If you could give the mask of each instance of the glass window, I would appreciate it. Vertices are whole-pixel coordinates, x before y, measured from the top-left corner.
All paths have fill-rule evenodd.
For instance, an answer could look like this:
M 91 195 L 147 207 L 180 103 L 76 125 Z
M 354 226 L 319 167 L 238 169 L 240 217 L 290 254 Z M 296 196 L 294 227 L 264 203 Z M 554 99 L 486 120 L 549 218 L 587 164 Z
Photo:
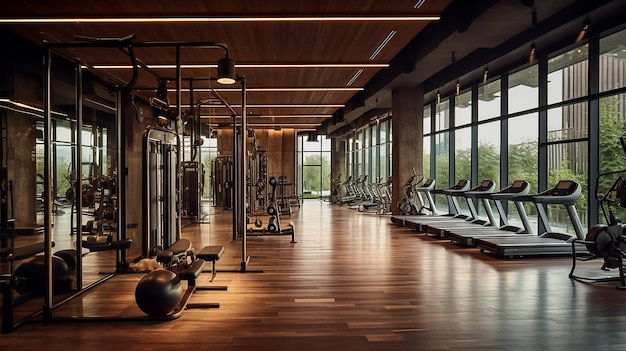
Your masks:
M 536 193 L 538 188 L 537 186 L 538 174 L 538 116 L 535 112 L 531 114 L 525 115 L 509 119 L 509 130 L 508 135 L 509 141 L 508 156 L 509 160 L 508 165 L 508 182 L 509 184 L 516 180 L 527 180 L 530 184 L 530 193 Z M 536 233 L 538 229 L 536 218 L 537 218 L 536 207 L 529 203 L 524 203 L 524 207 L 527 214 L 531 219 L 532 230 Z M 513 203 L 508 201 L 508 211 L 510 224 L 521 227 L 522 225 Z
M 370 177 L 373 175 L 372 171 L 370 168 L 370 148 L 367 148 L 363 150 L 364 155 L 363 166 L 363 175 Z
M 425 178 L 429 178 L 433 176 L 431 174 L 430 171 L 430 162 L 431 158 L 430 143 L 430 136 L 424 136 L 423 141 L 423 174 Z
M 378 125 L 381 123 L 376 120 L 376 124 L 372 126 L 372 146 L 378 145 L 378 140 L 380 140 L 380 138 L 378 136 L 379 131 L 378 129 Z
M 450 180 L 449 173 L 449 136 L 448 132 L 443 132 L 435 134 L 435 163 L 436 175 L 435 173 L 436 188 L 440 189 L 449 187 Z M 435 195 L 435 201 L 437 208 L 444 213 L 449 212 L 445 195 Z
M 450 126 L 450 116 L 449 118 L 450 110 L 450 104 L 449 99 L 444 99 L 436 105 L 435 124 L 435 131 L 440 131 L 448 129 Z
M 455 101 L 455 126 L 460 126 L 470 124 L 472 120 L 472 116 L 471 99 L 472 98 L 471 89 L 456 96 Z
M 573 180 L 579 183 L 582 188 L 582 192 L 575 205 L 583 228 L 587 227 L 586 213 L 587 211 L 587 157 L 588 153 L 587 142 L 572 142 L 570 143 L 553 144 L 548 146 L 548 187 L 552 187 L 556 185 L 559 180 Z M 551 226 L 553 231 L 575 235 L 571 221 L 564 206 L 553 205 L 548 207 L 548 214 Z
M 477 181 L 481 181 L 485 179 L 490 179 L 496 182 L 500 182 L 500 121 L 497 121 L 489 123 L 478 125 L 478 151 L 477 155 L 478 161 L 478 177 Z M 503 188 L 505 185 L 501 184 L 499 188 Z
M 386 143 L 388 139 L 388 132 L 389 128 L 388 128 L 391 121 L 392 120 L 386 120 L 388 121 L 384 121 L 379 124 L 379 134 L 380 142 L 378 143 L 382 144 Z
M 548 110 L 548 141 L 550 142 L 584 138 L 586 138 L 588 134 L 588 128 L 587 117 L 588 113 L 587 108 L 587 102 L 569 105 Z
M 496 190 L 505 187 L 505 185 L 500 184 L 500 121 L 495 121 L 489 123 L 478 125 L 478 150 L 477 154 L 478 170 L 478 177 L 477 182 L 487 179 L 493 180 L 496 184 Z M 485 213 L 483 203 L 476 207 L 482 218 L 487 218 Z M 492 209 L 495 219 L 499 224 L 499 218 L 497 210 Z
M 478 91 L 478 121 L 484 120 L 500 116 L 501 114 L 501 80 L 499 79 L 479 86 Z
M 508 76 L 509 95 L 508 98 L 508 113 L 514 113 L 538 107 L 539 90 L 538 89 L 538 65 L 534 65 L 513 73 Z
M 376 178 L 380 176 L 379 162 L 378 159 L 380 146 L 375 146 L 371 148 L 371 165 L 372 169 L 371 172 L 372 182 Z
M 600 62 L 599 87 L 601 92 L 624 87 L 626 86 L 626 44 L 626 29 L 612 35 L 605 37 L 600 40 Z
M 381 145 L 379 148 L 379 164 L 380 176 L 384 179 L 388 178 L 390 176 L 388 172 L 390 168 L 389 162 L 391 157 L 387 157 L 387 145 L 385 144 L 386 145 Z
M 468 127 L 457 130 L 455 133 L 455 181 L 462 179 L 471 179 L 471 128 Z
M 625 150 L 621 146 L 619 138 L 623 136 L 626 129 L 626 94 L 621 94 L 602 98 L 599 102 L 599 126 L 600 130 L 599 147 L 599 173 L 615 172 L 625 168 L 626 160 Z M 600 196 L 609 190 L 618 177 L 626 178 L 626 172 L 616 174 L 601 176 L 598 180 L 598 189 L 589 189 Z M 626 220 L 626 209 L 616 203 L 604 202 L 604 213 L 608 214 L 608 206 L 612 205 L 615 216 L 623 221 Z M 608 222 L 601 211 L 599 221 L 606 224 Z
M 423 134 L 430 134 L 431 132 L 431 109 L 430 105 L 426 105 L 423 112 Z
M 584 45 L 552 58 L 548 62 L 548 103 L 552 104 L 588 95 L 588 45 Z
M 531 114 L 525 115 L 509 119 L 509 128 L 508 137 L 509 139 L 508 162 L 509 183 L 515 180 L 525 180 L 529 182 L 531 186 L 531 193 L 536 192 L 537 188 L 538 160 L 538 116 L 535 112 Z

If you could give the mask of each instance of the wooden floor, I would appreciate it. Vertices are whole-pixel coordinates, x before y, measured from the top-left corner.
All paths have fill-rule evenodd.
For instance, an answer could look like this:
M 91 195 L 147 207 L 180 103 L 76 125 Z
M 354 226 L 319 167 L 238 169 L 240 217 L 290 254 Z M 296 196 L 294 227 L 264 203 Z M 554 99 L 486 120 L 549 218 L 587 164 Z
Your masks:
M 2 350 L 210 350 L 297 350 L 577 350 L 626 350 L 626 292 L 615 289 L 616 283 L 584 284 L 567 278 L 571 262 L 567 258 L 500 260 L 471 249 L 462 249 L 391 224 L 389 217 L 364 214 L 316 200 L 308 200 L 291 216 L 296 228 L 298 243 L 292 244 L 288 236 L 248 238 L 249 270 L 260 270 L 264 273 L 219 273 L 213 283 L 207 282 L 208 274 L 201 275 L 199 285 L 228 285 L 228 291 L 198 291 L 191 302 L 220 302 L 220 309 L 193 309 L 185 311 L 179 319 L 167 322 L 134 322 L 28 323 L 11 334 L 0 335 Z M 140 274 L 119 275 L 79 298 L 54 310 L 54 316 L 141 314 L 134 302 L 133 292 Z M 240 245 L 231 243 L 230 212 L 215 208 L 209 223 L 185 227 L 184 234 L 198 247 L 218 244 L 227 247 L 217 269 L 238 269 L 241 261 Z M 598 261 L 588 267 L 599 268 Z

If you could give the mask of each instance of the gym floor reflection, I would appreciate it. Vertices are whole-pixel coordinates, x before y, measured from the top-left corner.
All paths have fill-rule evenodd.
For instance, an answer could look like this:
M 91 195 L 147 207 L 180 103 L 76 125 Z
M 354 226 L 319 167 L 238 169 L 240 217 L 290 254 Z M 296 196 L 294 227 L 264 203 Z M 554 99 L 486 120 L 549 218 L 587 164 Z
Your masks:
M 220 302 L 220 309 L 194 309 L 185 311 L 180 319 L 167 322 L 101 323 L 30 323 L 9 334 L 0 336 L 3 347 L 18 347 L 22 350 L 79 349 L 169 350 L 173 348 L 223 350 L 431 350 L 541 350 L 626 349 L 621 335 L 626 328 L 626 306 L 621 303 L 626 293 L 615 289 L 616 282 L 586 284 L 568 279 L 570 258 L 498 259 L 481 253 L 476 249 L 462 248 L 392 224 L 388 217 L 362 213 L 316 200 L 307 200 L 291 216 L 297 232 L 298 243 L 292 244 L 289 236 L 248 237 L 249 268 L 263 273 L 222 272 L 238 269 L 241 261 L 240 244 L 231 242 L 231 212 L 214 207 L 204 223 L 184 227 L 183 237 L 190 239 L 196 248 L 208 245 L 223 245 L 227 249 L 217 265 L 218 273 L 213 283 L 208 282 L 209 274 L 201 274 L 198 284 L 228 285 L 228 291 L 201 291 L 194 294 L 192 302 Z M 118 276 L 54 311 L 55 317 L 82 314 L 141 314 L 132 296 L 140 274 L 125 274 Z M 86 271 L 97 276 L 97 268 L 102 256 L 94 255 L 86 263 Z M 581 269 L 599 270 L 601 262 L 587 262 Z

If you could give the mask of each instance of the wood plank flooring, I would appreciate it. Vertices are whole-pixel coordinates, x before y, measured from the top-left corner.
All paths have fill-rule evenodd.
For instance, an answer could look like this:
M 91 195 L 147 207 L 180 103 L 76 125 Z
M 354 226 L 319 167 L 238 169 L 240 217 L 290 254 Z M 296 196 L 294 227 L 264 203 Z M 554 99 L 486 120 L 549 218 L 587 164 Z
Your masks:
M 220 302 L 220 309 L 189 309 L 178 320 L 163 322 L 28 323 L 11 334 L 0 335 L 1 349 L 38 350 L 254 350 L 258 351 L 369 350 L 626 350 L 626 292 L 615 289 L 617 283 L 587 284 L 569 280 L 570 259 L 554 258 L 501 260 L 479 253 L 477 249 L 464 249 L 391 224 L 389 217 L 365 214 L 317 200 L 307 200 L 292 216 L 299 243 L 291 244 L 289 236 L 248 237 L 249 270 L 263 270 L 259 273 L 219 272 L 214 282 L 208 283 L 208 273 L 200 276 L 199 285 L 228 285 L 228 291 L 197 291 L 191 302 Z M 134 288 L 141 275 L 128 274 L 117 276 L 81 297 L 55 310 L 53 316 L 141 314 L 134 302 Z M 230 212 L 215 208 L 208 224 L 189 225 L 183 233 L 199 248 L 208 244 L 225 246 L 226 250 L 218 265 L 218 270 L 238 270 L 241 260 L 240 244 L 231 242 Z M 582 268 L 590 271 L 600 267 L 600 262 L 588 262 Z

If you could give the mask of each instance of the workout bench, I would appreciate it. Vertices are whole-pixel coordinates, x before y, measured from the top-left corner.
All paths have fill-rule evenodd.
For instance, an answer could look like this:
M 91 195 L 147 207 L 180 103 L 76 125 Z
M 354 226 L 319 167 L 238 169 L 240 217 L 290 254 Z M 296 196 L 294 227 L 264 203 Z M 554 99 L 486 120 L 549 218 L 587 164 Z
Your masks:
M 197 259 L 190 265 L 186 268 L 177 272 L 178 279 L 184 280 L 188 282 L 188 287 L 181 301 L 180 309 L 187 308 L 219 308 L 221 304 L 217 303 L 188 303 L 192 294 L 197 290 L 211 290 L 212 288 L 208 289 L 205 287 L 200 287 L 196 285 L 196 280 L 200 275 L 203 271 L 206 261 L 202 259 Z
M 210 272 L 212 273 L 209 283 L 213 281 L 216 275 L 216 263 L 220 258 L 224 252 L 224 246 L 205 246 L 201 251 L 196 254 L 196 256 L 199 260 L 203 260 L 207 262 L 212 262 L 212 268 Z
M 156 261 L 162 264 L 166 268 L 186 262 L 187 257 L 193 254 L 192 245 L 190 241 L 186 239 L 180 239 L 162 251 L 158 253 L 156 257 Z

